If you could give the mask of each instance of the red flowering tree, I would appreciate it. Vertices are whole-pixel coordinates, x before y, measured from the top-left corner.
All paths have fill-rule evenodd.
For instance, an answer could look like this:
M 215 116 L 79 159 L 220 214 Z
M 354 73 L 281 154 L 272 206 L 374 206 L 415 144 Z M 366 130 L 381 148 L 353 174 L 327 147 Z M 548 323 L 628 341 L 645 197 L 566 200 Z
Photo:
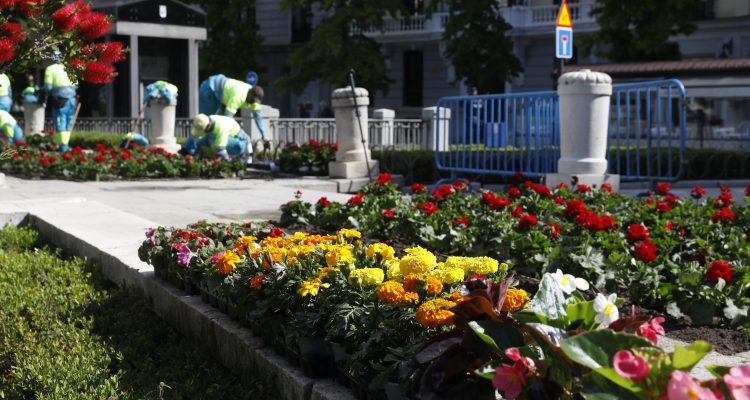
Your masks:
M 111 18 L 106 14 L 92 10 L 90 5 L 81 0 L 70 2 L 63 0 L 0 0 L 0 72 L 22 72 L 39 65 L 46 60 L 51 60 L 55 52 L 60 51 L 62 63 L 68 67 L 70 73 L 85 81 L 93 83 L 107 83 L 112 81 L 116 74 L 112 63 L 125 59 L 125 50 L 122 43 L 94 43 L 111 28 Z

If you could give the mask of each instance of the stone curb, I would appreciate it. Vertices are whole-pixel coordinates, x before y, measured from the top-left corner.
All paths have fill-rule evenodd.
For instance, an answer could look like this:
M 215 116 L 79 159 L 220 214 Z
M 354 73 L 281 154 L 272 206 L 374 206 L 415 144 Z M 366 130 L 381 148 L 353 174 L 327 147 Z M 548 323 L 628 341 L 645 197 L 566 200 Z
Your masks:
M 90 202 L 76 210 L 65 210 L 66 215 L 61 215 L 59 202 L 45 206 L 36 204 L 26 212 L 5 209 L 0 212 L 0 225 L 27 223 L 34 227 L 46 238 L 69 253 L 99 265 L 105 277 L 120 287 L 134 288 L 141 292 L 150 304 L 154 312 L 180 332 L 195 346 L 203 348 L 223 365 L 245 379 L 260 377 L 278 390 L 276 394 L 280 400 L 351 400 L 356 399 L 347 389 L 328 380 L 316 380 L 306 377 L 299 368 L 293 367 L 284 359 L 265 347 L 262 340 L 220 311 L 202 302 L 200 296 L 188 295 L 155 276 L 152 267 L 139 260 L 136 250 L 143 239 L 142 232 L 145 227 L 158 225 L 145 220 L 95 202 Z

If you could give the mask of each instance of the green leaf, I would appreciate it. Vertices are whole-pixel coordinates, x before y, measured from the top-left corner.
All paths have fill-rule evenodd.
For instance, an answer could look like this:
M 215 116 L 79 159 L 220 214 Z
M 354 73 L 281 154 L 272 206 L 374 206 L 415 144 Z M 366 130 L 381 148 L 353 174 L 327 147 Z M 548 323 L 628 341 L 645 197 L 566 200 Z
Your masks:
M 580 392 L 584 399 L 591 400 L 631 400 L 640 399 L 637 395 L 617 385 L 600 375 L 595 373 L 592 373 L 585 376 L 583 380 L 583 386 Z
M 568 305 L 567 308 L 568 319 L 572 322 L 581 320 L 585 326 L 592 325 L 594 324 L 596 315 L 596 311 L 594 309 L 594 301 L 590 301 L 586 302 L 580 302 Z
M 684 347 L 676 344 L 672 357 L 672 364 L 676 369 L 688 372 L 692 370 L 692 368 L 712 350 L 712 346 L 708 342 L 702 341 L 694 341 L 691 345 Z
M 510 324 L 506 323 L 499 323 L 491 321 L 470 321 L 469 326 L 477 335 L 480 339 L 494 348 L 496 352 L 501 353 L 506 349 L 512 347 L 518 347 L 524 345 L 524 340 L 522 335 L 517 328 Z
M 494 378 L 495 372 L 495 367 L 494 369 L 490 364 L 486 365 L 480 369 L 475 370 L 474 373 L 478 376 L 485 379 L 491 380 Z
M 641 394 L 643 391 L 643 386 L 637 383 L 630 379 L 621 376 L 612 368 L 601 368 L 595 370 L 595 372 L 621 387 L 635 394 Z
M 730 367 L 713 365 L 710 365 L 705 367 L 711 374 L 718 378 L 721 378 L 729 372 L 731 368 Z
M 565 354 L 574 361 L 582 365 L 594 370 L 611 367 L 614 354 L 621 350 L 626 350 L 643 347 L 653 347 L 653 344 L 647 340 L 630 334 L 623 333 L 619 333 L 609 330 L 598 330 L 587 332 L 562 340 L 560 346 Z

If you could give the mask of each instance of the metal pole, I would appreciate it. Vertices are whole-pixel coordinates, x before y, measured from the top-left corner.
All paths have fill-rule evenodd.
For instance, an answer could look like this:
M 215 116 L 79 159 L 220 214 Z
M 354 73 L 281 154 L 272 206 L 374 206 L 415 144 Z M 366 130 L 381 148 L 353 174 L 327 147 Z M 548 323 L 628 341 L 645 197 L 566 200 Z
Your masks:
M 358 105 L 356 94 L 355 92 L 356 86 L 354 78 L 354 70 L 350 69 L 348 72 L 349 79 L 352 90 L 351 92 L 354 105 L 355 112 L 357 119 L 360 131 L 361 141 L 363 149 L 367 171 L 368 180 L 372 181 L 372 179 L 366 144 L 363 127 L 361 120 L 361 114 Z

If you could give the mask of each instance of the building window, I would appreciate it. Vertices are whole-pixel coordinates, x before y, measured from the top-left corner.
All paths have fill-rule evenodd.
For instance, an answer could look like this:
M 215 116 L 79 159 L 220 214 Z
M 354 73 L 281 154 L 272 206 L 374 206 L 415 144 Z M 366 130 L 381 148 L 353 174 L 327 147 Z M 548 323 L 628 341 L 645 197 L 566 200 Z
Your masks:
M 420 107 L 423 105 L 423 51 L 413 50 L 404 52 L 403 67 L 403 75 L 404 79 L 403 90 L 403 106 Z
M 410 15 L 423 14 L 424 12 L 424 0 L 402 0 L 405 8 Z
M 310 5 L 296 8 L 293 12 L 292 17 L 292 33 L 291 38 L 293 43 L 302 43 L 307 42 L 310 40 L 312 32 L 312 20 L 313 16 Z

